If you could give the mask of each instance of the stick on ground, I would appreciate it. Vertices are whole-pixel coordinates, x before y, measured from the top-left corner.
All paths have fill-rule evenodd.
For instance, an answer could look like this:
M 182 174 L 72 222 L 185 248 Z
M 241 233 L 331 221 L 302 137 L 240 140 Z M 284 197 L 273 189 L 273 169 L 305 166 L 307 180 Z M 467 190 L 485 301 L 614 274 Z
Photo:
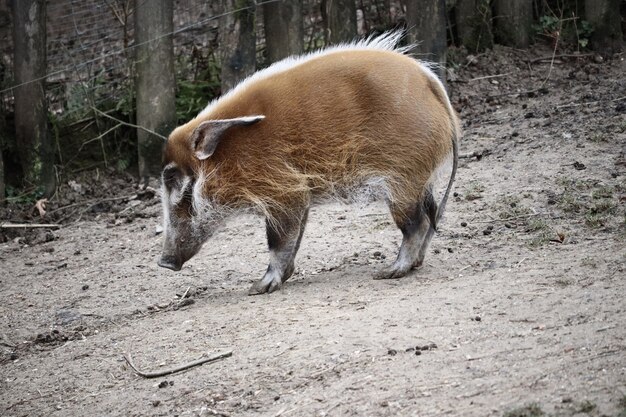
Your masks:
M 25 223 L 21 224 L 7 223 L 2 223 L 1 225 L 0 223 L 0 228 L 8 229 L 17 228 L 52 228 L 56 229 L 62 227 L 58 224 L 34 224 L 36 223 L 30 224 Z
M 192 368 L 193 367 L 201 365 L 208 362 L 212 362 L 220 359 L 232 356 L 232 351 L 227 351 L 225 352 L 210 356 L 201 358 L 191 362 L 169 369 L 161 371 L 140 371 L 134 364 L 130 353 L 123 355 L 129 366 L 139 375 L 145 378 L 155 378 L 168 375 Z

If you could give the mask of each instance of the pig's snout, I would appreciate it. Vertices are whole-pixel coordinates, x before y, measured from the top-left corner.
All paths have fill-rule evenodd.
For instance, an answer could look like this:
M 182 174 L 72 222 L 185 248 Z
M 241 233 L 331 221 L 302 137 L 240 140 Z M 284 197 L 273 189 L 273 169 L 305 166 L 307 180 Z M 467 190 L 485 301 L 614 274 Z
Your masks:
M 174 271 L 178 271 L 181 270 L 182 266 L 182 262 L 181 262 L 173 256 L 169 256 L 163 255 L 158 261 L 158 265 L 161 267 L 169 269 Z

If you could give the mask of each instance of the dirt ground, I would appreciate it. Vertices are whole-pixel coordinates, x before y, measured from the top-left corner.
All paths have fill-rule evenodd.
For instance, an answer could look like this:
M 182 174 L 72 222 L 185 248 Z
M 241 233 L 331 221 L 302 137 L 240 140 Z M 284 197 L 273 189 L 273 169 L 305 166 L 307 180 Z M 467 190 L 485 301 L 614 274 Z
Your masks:
M 531 52 L 497 48 L 494 52 L 462 58 L 450 76 L 453 103 L 462 117 L 465 131 L 454 197 L 423 267 L 402 280 L 374 281 L 371 276 L 394 258 L 401 238 L 383 203 L 357 207 L 334 204 L 313 208 L 298 257 L 296 274 L 277 294 L 249 297 L 246 290 L 266 269 L 267 253 L 263 220 L 244 215 L 233 219 L 178 273 L 156 267 L 162 236 L 156 233 L 160 218 L 159 198 L 149 191 L 138 192 L 129 178 L 93 172 L 65 184 L 43 221 L 62 221 L 61 229 L 29 232 L 2 231 L 0 249 L 0 416 L 440 416 L 626 416 L 626 70 L 625 55 L 558 57 L 551 66 L 549 49 L 537 48 Z M 138 369 L 163 370 L 208 355 L 231 350 L 233 356 L 171 375 L 148 380 L 137 375 L 127 365 L 122 354 L 131 353 Z M 29 212 L 12 206 L 3 211 L 5 221 L 40 221 Z

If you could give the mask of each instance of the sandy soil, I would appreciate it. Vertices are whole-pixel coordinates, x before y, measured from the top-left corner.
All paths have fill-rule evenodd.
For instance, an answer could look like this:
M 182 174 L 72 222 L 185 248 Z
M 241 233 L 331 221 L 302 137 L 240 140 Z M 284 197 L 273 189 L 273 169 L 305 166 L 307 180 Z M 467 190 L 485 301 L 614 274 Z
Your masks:
M 66 215 L 62 229 L 18 236 L 5 233 L 0 252 L 0 416 L 130 415 L 135 416 L 539 416 L 626 416 L 626 125 L 626 88 L 624 55 L 557 59 L 550 71 L 550 61 L 538 60 L 552 51 L 538 49 L 530 53 L 500 48 L 492 53 L 461 61 L 449 84 L 466 130 L 454 197 L 424 266 L 405 279 L 372 281 L 375 272 L 393 260 L 401 237 L 382 203 L 358 208 L 334 204 L 313 209 L 298 258 L 296 275 L 276 294 L 250 297 L 245 292 L 266 268 L 267 252 L 262 219 L 249 216 L 236 217 L 178 274 L 156 267 L 162 237 L 154 232 L 159 222 L 159 201 L 149 193 L 107 202 L 83 195 L 83 204 L 56 212 L 55 221 Z M 137 366 L 144 370 L 161 370 L 211 354 L 232 350 L 232 357 L 152 380 L 139 377 L 127 366 L 122 353 L 131 352 Z M 137 193 L 123 179 L 116 198 Z M 85 184 L 120 182 L 109 178 L 82 178 Z M 11 220 L 20 219 L 18 210 L 4 212 Z M 49 211 L 63 204 L 52 202 Z

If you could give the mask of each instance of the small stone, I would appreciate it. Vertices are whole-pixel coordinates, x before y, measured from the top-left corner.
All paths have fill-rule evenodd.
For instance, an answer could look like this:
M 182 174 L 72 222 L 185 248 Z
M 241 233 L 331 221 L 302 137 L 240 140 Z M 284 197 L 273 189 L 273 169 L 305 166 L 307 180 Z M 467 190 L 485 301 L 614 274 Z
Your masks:
M 447 250 L 449 253 L 453 253 L 453 249 L 451 248 L 447 248 Z
M 159 406 L 161 402 L 159 401 L 161 400 L 153 400 L 152 403 L 153 406 L 155 407 Z
M 376 257 L 380 257 L 382 253 L 379 251 L 375 251 L 374 253 L 373 251 L 373 256 Z
M 280 398 L 279 394 L 278 396 L 277 394 L 273 399 L 275 400 L 273 401 L 278 401 Z
M 89 289 L 89 285 L 85 284 L 80 288 L 84 291 L 85 291 Z
M 441 252 L 440 249 L 434 249 L 434 253 L 437 254 L 439 254 Z
M 415 355 L 418 356 L 422 354 L 422 351 L 420 349 L 416 349 L 415 351 Z
M 397 354 L 397 350 L 390 348 L 389 348 L 387 352 L 387 354 L 391 356 L 395 356 Z
M 466 227 L 467 226 L 467 222 L 464 221 L 459 224 L 463 227 Z
M 478 322 L 482 321 L 481 320 L 481 317 L 480 316 L 477 316 L 473 319 Z
M 161 381 L 158 385 L 158 388 L 165 388 L 169 386 L 169 385 L 168 381 L 164 380 L 165 381 Z

